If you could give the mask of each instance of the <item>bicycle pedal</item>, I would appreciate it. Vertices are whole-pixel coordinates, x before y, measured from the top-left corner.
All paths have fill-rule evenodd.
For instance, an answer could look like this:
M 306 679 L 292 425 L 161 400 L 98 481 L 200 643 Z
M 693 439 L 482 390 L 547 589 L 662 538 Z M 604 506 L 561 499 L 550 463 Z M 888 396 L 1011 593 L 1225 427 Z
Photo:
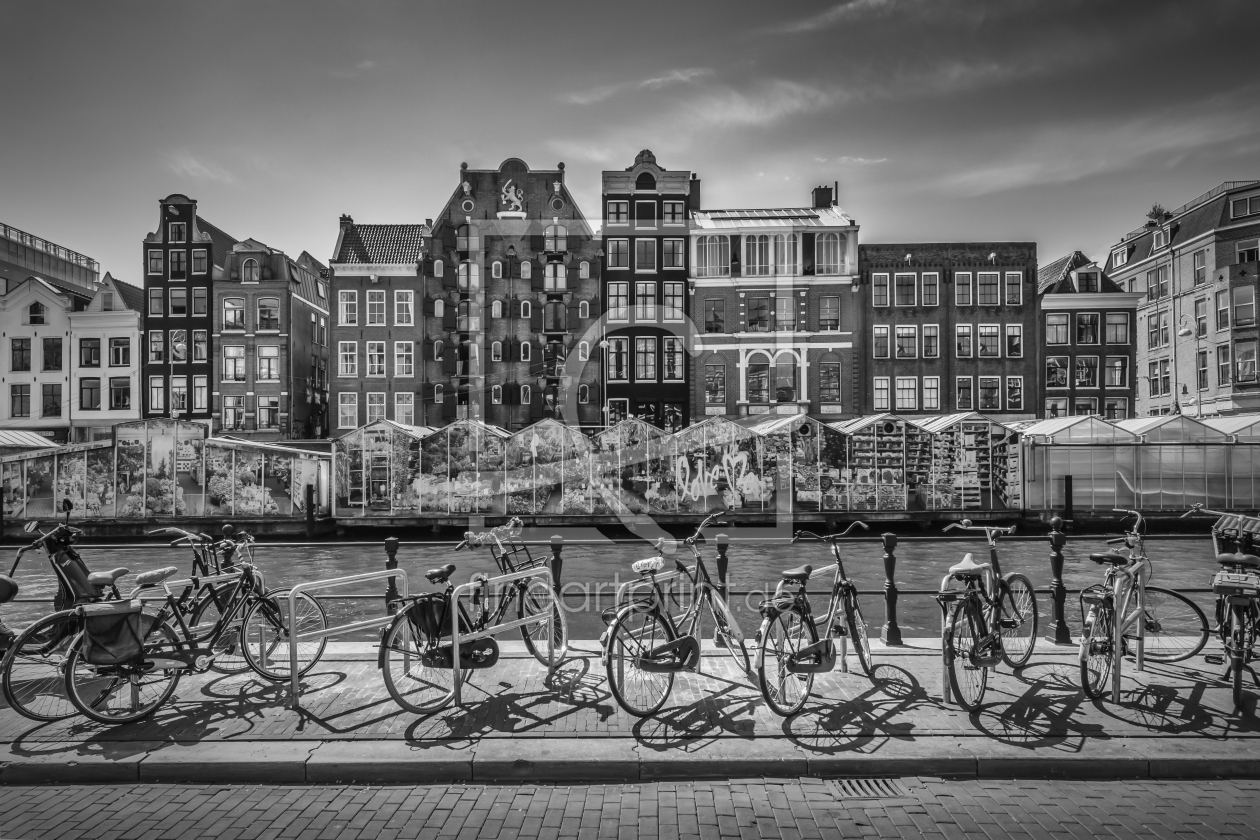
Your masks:
M 1220 654 L 1209 654 L 1204 656 L 1204 660 L 1206 664 L 1215 665 L 1222 665 L 1225 661 L 1224 655 Z

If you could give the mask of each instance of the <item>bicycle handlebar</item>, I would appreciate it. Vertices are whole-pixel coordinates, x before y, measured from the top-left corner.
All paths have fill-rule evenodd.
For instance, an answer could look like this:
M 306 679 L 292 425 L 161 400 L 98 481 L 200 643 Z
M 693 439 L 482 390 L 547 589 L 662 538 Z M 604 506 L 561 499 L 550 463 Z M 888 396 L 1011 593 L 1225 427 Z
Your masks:
M 1136 517 L 1136 521 L 1130 533 L 1139 534 L 1144 524 L 1144 518 L 1140 511 L 1121 509 L 1113 509 L 1113 512 L 1121 512 L 1127 516 L 1121 517 L 1121 521 L 1131 515 Z
M 969 520 L 963 520 L 960 522 L 951 523 L 944 528 L 942 532 L 947 532 L 954 529 L 970 531 L 983 531 L 989 539 L 998 536 L 1007 536 L 1014 535 L 1017 530 L 1017 526 L 1013 525 L 1005 528 L 989 526 L 973 526 Z
M 840 539 L 846 536 L 856 528 L 860 526 L 864 530 L 869 530 L 869 526 L 865 523 L 861 521 L 855 521 L 844 531 L 839 533 L 823 536 L 807 531 L 801 530 L 796 532 L 790 542 L 795 543 L 801 540 L 810 540 L 824 542 L 833 544 Z
M 696 528 L 694 533 L 689 537 L 682 540 L 683 544 L 690 547 L 694 545 L 698 539 L 702 536 L 701 532 L 705 528 L 715 519 L 727 512 L 725 511 L 720 511 L 708 515 Z
M 1222 516 L 1233 515 L 1226 513 L 1205 508 L 1201 503 L 1196 503 L 1190 506 L 1192 507 L 1178 518 L 1185 518 L 1196 513 L 1200 513 L 1218 516 Z

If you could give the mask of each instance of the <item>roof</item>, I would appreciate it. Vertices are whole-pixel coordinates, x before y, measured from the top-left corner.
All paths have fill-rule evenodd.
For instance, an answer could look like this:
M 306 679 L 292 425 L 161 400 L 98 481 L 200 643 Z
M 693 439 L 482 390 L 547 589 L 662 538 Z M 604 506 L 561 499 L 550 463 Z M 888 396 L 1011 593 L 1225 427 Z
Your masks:
M 1076 269 L 1095 264 L 1094 262 L 1081 251 L 1075 251 L 1071 254 L 1061 258 L 1041 268 L 1038 273 L 1038 294 L 1049 293 L 1068 294 L 1079 293 L 1071 280 L 1070 273 Z M 1105 293 L 1125 292 L 1102 269 L 1098 291 Z
M 197 231 L 209 234 L 211 242 L 211 249 L 212 265 L 222 267 L 226 265 L 227 259 L 237 241 L 236 239 L 207 221 L 202 216 L 196 216 Z
M 344 264 L 397 264 L 418 262 L 424 249 L 425 239 L 431 231 L 423 224 L 352 224 L 343 232 L 338 253 L 332 262 Z
M 1189 442 L 1224 441 L 1226 434 L 1198 420 L 1179 414 L 1157 416 L 1137 417 L 1115 422 L 1116 426 L 1145 437 L 1148 442 Z
M 1135 433 L 1092 415 L 1080 415 L 1045 419 L 1023 428 L 1022 433 L 1025 437 L 1035 435 L 1058 438 L 1055 443 L 1101 443 L 1136 442 L 1138 437 Z
M 145 302 L 144 291 L 141 289 L 113 278 L 111 278 L 125 306 L 129 309 L 143 313 L 145 310 Z
M 916 418 L 912 421 L 921 428 L 932 433 L 937 433 L 949 428 L 961 422 L 985 422 L 1009 428 L 1009 424 L 999 422 L 977 412 L 962 412 L 948 415 L 941 415 L 921 420 Z
M 1220 192 L 1202 204 L 1191 206 L 1183 212 L 1181 208 L 1169 219 L 1161 224 L 1171 232 L 1168 245 L 1159 251 L 1170 252 L 1170 248 L 1231 223 L 1228 213 L 1229 190 Z M 1128 247 L 1130 251 L 1126 264 L 1116 271 L 1128 271 L 1128 266 L 1150 257 L 1153 252 L 1153 236 L 1157 226 L 1151 224 L 1130 233 L 1118 243 Z M 1112 269 L 1112 256 L 1109 254 L 1105 269 L 1109 274 Z M 1257 182 L 1237 182 L 1240 186 L 1233 189 L 1243 189 Z
M 1240 440 L 1260 442 L 1260 414 L 1242 414 L 1202 418 L 1204 424 L 1225 434 L 1234 435 Z
M 57 444 L 45 437 L 34 432 L 19 430 L 12 430 L 0 429 L 0 447 L 55 448 Z
M 820 422 L 803 414 L 793 415 L 751 415 L 737 419 L 735 423 L 759 435 L 767 435 L 788 430 L 797 425 L 823 426 Z
M 83 302 L 90 302 L 94 296 L 94 291 L 78 285 L 48 278 L 38 275 L 33 275 L 35 278 L 61 292 L 70 294 L 81 299 Z
M 697 225 L 703 229 L 770 228 L 831 227 L 852 225 L 854 221 L 837 206 L 829 206 L 821 208 L 743 209 L 694 211 L 693 217 Z

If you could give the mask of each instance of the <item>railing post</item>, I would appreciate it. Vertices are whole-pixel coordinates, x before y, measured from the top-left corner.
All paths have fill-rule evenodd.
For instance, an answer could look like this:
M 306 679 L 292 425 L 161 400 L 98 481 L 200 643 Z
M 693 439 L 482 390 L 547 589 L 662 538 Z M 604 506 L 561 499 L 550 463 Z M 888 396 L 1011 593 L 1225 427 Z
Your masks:
M 895 550 L 898 541 L 896 535 L 892 533 L 883 533 L 881 537 L 884 549 L 883 560 L 886 580 L 884 590 L 886 620 L 881 632 L 881 637 L 886 645 L 899 645 L 903 644 L 901 632 L 897 623 L 896 612 L 898 593 L 895 581 L 895 574 L 896 562 Z
M 560 593 L 563 565 L 563 560 L 562 553 L 564 542 L 564 538 L 558 534 L 551 537 L 551 548 L 552 552 L 551 563 L 551 571 L 553 587 L 554 591 L 558 598 Z
M 398 569 L 397 554 L 400 542 L 397 537 L 387 537 L 384 542 L 386 555 L 385 570 L 390 571 Z M 395 603 L 399 598 L 396 583 L 396 578 L 391 576 L 387 579 L 386 604 L 387 612 L 392 615 L 395 611 Z
M 304 489 L 305 515 L 305 524 L 306 538 L 313 541 L 315 530 L 315 487 L 311 484 L 307 484 Z
M 1050 520 L 1051 530 L 1049 537 L 1051 548 L 1052 588 L 1052 610 L 1053 636 L 1046 639 L 1056 645 L 1070 646 L 1072 642 L 1071 633 L 1065 619 L 1066 601 L 1067 590 L 1063 580 L 1064 558 L 1062 549 L 1066 542 L 1066 536 L 1062 529 L 1064 524 L 1062 518 L 1055 516 Z
M 723 600 L 727 599 L 728 588 L 727 584 L 729 563 L 728 553 L 730 538 L 728 534 L 718 534 L 715 538 L 715 543 L 717 554 L 716 566 L 719 580 L 718 586 Z

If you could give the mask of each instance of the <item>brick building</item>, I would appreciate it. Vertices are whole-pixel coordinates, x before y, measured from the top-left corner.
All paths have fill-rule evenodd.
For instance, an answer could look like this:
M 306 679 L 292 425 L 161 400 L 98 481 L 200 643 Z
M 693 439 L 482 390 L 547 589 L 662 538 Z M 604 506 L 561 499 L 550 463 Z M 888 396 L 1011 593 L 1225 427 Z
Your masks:
M 1044 417 L 1097 414 L 1116 421 L 1131 418 L 1135 400 L 1135 319 L 1140 294 L 1125 292 L 1082 252 L 1076 251 L 1039 269 L 1038 292 L 1042 314 L 1044 343 L 1037 346 L 1044 358 Z
M 213 429 L 253 439 L 274 440 L 323 437 L 327 429 L 328 339 L 329 299 L 325 281 L 320 275 L 326 268 L 305 251 L 295 260 L 280 251 L 251 238 L 233 245 L 213 290 L 211 345 L 214 359 Z M 200 357 L 204 351 L 193 338 L 193 359 Z M 172 365 L 173 376 L 181 369 L 178 362 Z
M 1125 289 L 1143 295 L 1137 308 L 1136 370 L 1146 382 L 1136 393 L 1138 416 L 1179 412 L 1200 417 L 1260 410 L 1260 382 L 1257 378 L 1257 274 L 1260 269 L 1260 180 L 1225 182 L 1171 212 L 1151 213 L 1143 226 L 1125 235 L 1112 250 L 1104 271 Z
M 424 424 L 426 413 L 420 399 L 424 378 L 422 314 L 426 283 L 420 269 L 429 244 L 429 224 L 356 224 L 351 216 L 343 215 L 329 270 L 335 307 L 332 316 L 331 344 L 334 370 L 330 385 L 331 427 L 342 432 L 383 418 L 409 425 Z
M 858 258 L 858 224 L 836 204 L 831 186 L 814 189 L 812 206 L 802 208 L 693 211 L 689 280 L 694 289 L 693 316 L 699 332 L 693 372 L 692 415 L 698 419 L 707 415 L 814 414 L 836 419 L 857 415 L 854 336 L 861 318 L 854 285 Z
M 223 271 L 236 240 L 197 215 L 197 202 L 179 193 L 161 200 L 158 229 L 147 236 L 142 244 L 145 298 L 143 353 L 144 418 L 168 417 L 177 411 L 181 418 L 211 425 L 213 414 L 209 391 L 213 369 L 209 340 L 213 325 L 210 302 L 214 297 L 214 284 L 223 277 Z
M 859 298 L 864 311 L 861 363 L 864 372 L 860 400 L 860 414 L 891 412 L 908 416 L 978 410 L 999 419 L 1036 418 L 1041 398 L 1039 383 L 1037 265 L 1035 242 L 1003 243 L 965 243 L 863 244 L 859 250 L 862 289 Z
M 690 368 L 687 349 L 691 310 L 687 288 L 689 256 L 688 228 L 691 211 L 700 209 L 700 181 L 691 171 L 662 169 L 649 149 L 638 153 L 633 165 L 624 170 L 603 171 L 603 238 L 604 267 L 602 297 L 605 302 L 605 333 L 599 345 L 607 361 L 605 406 L 609 423 L 632 415 L 664 429 L 677 431 L 692 422 Z
M 510 157 L 496 169 L 471 169 L 462 164 L 457 187 L 433 222 L 431 244 L 422 261 L 424 299 L 423 372 L 423 423 L 437 425 L 468 416 L 514 431 L 547 416 L 575 424 L 596 426 L 600 421 L 600 380 L 598 358 L 591 355 L 599 339 L 599 243 L 566 186 L 563 163 L 553 170 L 531 170 L 523 161 Z

